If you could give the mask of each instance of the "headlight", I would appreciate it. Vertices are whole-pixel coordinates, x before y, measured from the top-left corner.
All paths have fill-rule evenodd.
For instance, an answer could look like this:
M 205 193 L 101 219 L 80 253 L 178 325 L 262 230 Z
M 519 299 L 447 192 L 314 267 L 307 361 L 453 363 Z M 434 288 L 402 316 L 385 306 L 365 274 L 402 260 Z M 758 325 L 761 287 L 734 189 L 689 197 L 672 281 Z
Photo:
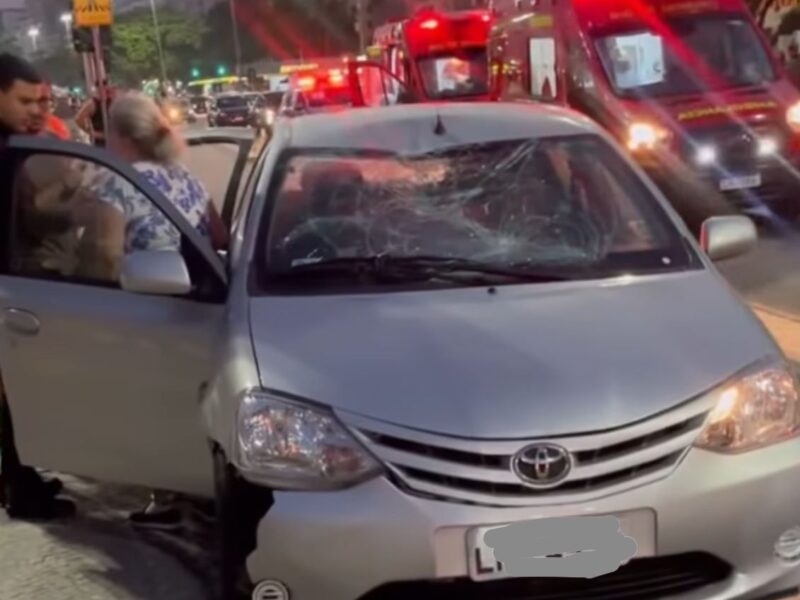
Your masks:
M 778 141 L 774 138 L 770 137 L 765 137 L 758 140 L 758 154 L 761 156 L 768 156 L 773 155 L 778 153 L 779 149 L 779 145 Z
M 702 146 L 697 149 L 696 156 L 696 160 L 698 164 L 703 165 L 709 165 L 716 162 L 717 157 L 717 153 L 716 149 L 712 146 Z
M 780 362 L 761 364 L 742 374 L 738 379 L 713 392 L 716 402 L 708 417 L 705 427 L 696 443 L 699 447 L 718 452 L 729 453 L 743 452 L 790 439 L 800 433 L 800 397 L 795 376 L 786 365 Z
M 668 132 L 662 128 L 652 124 L 641 122 L 633 122 L 628 129 L 628 145 L 629 149 L 634 151 L 642 149 L 650 150 L 654 148 L 668 137 Z
M 318 490 L 348 487 L 375 476 L 381 472 L 382 467 L 352 435 L 344 428 L 330 411 L 280 398 L 260 391 L 249 391 L 243 395 L 238 411 L 234 464 L 246 479 L 277 489 Z
M 790 107 L 787 111 L 786 115 L 786 119 L 789 126 L 796 131 L 800 131 L 800 102 L 797 102 Z

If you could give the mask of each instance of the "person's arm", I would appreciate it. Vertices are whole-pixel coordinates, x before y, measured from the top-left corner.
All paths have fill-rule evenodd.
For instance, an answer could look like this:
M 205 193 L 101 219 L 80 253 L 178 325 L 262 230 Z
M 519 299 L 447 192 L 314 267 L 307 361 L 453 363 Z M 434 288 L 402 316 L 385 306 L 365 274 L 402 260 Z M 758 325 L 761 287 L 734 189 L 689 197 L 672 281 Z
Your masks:
M 209 234 L 212 245 L 215 250 L 227 250 L 229 242 L 229 234 L 225 225 L 213 202 L 209 202 L 208 209 L 208 222 Z
M 91 121 L 96 109 L 97 108 L 93 99 L 89 99 L 81 108 L 75 117 L 75 121 L 81 129 L 90 134 L 93 133 Z

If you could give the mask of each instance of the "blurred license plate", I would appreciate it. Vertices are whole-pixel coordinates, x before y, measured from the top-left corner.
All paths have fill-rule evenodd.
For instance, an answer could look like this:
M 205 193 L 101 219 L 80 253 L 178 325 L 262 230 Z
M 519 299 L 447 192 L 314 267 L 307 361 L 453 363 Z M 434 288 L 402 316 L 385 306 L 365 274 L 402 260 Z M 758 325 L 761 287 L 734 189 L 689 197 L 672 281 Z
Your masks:
M 723 178 L 720 182 L 720 191 L 727 191 L 759 187 L 762 183 L 761 175 L 757 174 L 756 175 L 742 176 Z
M 502 567 L 494 557 L 494 550 L 485 543 L 484 538 L 486 533 L 503 525 L 472 528 L 467 533 L 468 566 L 470 578 L 475 581 L 495 580 L 509 578 L 508 574 L 504 573 Z M 616 515 L 620 525 L 621 532 L 626 536 L 634 539 L 637 546 L 635 557 L 653 556 L 655 552 L 655 513 L 650 510 L 637 510 Z

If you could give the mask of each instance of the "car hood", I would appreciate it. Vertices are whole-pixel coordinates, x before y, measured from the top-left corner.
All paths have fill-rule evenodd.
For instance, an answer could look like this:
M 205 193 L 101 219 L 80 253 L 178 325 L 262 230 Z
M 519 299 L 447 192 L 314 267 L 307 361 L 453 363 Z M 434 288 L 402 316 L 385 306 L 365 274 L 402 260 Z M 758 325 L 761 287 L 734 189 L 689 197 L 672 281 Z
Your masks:
M 602 430 L 634 422 L 673 407 L 713 387 L 752 362 L 778 351 L 761 325 L 718 276 L 707 270 L 625 280 L 498 287 L 494 293 L 478 288 L 359 295 L 255 297 L 251 299 L 251 328 L 263 387 L 400 425 L 451 435 L 481 438 L 518 438 Z

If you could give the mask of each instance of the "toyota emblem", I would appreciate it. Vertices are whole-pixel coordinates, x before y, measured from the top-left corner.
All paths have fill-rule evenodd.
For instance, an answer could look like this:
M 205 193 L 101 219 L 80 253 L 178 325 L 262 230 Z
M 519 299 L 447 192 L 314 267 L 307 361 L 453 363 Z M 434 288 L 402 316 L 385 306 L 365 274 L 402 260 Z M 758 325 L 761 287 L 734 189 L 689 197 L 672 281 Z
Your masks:
M 525 447 L 514 456 L 512 463 L 513 470 L 526 486 L 544 488 L 554 487 L 566 478 L 572 469 L 572 460 L 568 451 L 563 447 L 552 444 L 534 444 Z

